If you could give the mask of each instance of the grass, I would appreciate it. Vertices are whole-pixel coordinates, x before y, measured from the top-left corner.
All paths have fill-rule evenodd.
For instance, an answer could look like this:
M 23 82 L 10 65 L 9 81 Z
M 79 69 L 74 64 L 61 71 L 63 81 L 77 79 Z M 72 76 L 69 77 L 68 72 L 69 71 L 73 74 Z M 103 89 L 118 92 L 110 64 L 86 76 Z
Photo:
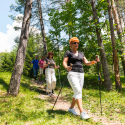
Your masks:
M 14 97 L 6 94 L 9 87 L 10 77 L 11 79 L 11 73 L 5 72 L 1 72 L 0 75 L 0 125 L 6 125 L 4 124 L 13 125 L 59 125 L 84 125 L 101 125 L 101 123 L 99 122 L 94 122 L 92 118 L 88 120 L 82 120 L 77 116 L 72 115 L 66 111 L 58 110 L 55 107 L 53 113 L 52 110 L 52 106 L 47 99 L 41 99 L 37 96 L 42 95 L 46 93 L 42 90 L 34 86 L 30 87 L 31 81 L 31 79 L 27 77 L 23 76 L 22 75 L 20 90 L 18 96 Z M 106 91 L 102 85 L 101 87 L 102 110 L 104 116 L 113 121 L 114 120 L 119 121 L 123 124 L 125 124 L 125 78 L 121 76 L 121 80 L 123 89 L 119 94 L 114 88 L 110 93 Z M 83 107 L 96 115 L 100 116 L 100 99 L 97 80 L 97 76 L 90 76 L 86 75 L 85 78 L 85 83 L 83 91 Z M 65 83 L 61 93 L 64 98 L 68 101 L 71 101 L 71 98 L 73 94 L 73 92 L 67 80 L 68 79 L 64 80 L 65 79 L 65 75 L 61 75 L 61 83 Z M 60 86 L 59 80 L 59 76 L 57 76 L 57 90 L 54 92 L 58 93 L 58 89 Z M 67 109 L 69 108 L 68 106 Z

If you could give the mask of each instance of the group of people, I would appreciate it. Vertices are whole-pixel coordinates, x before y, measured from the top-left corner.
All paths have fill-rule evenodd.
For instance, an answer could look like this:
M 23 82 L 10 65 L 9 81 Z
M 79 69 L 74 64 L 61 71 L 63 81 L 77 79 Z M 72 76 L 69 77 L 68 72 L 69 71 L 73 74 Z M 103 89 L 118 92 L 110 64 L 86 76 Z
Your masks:
M 88 66 L 92 65 L 100 61 L 99 60 L 98 56 L 95 60 L 91 61 L 88 61 L 83 53 L 77 50 L 79 46 L 79 39 L 77 37 L 73 37 L 69 40 L 70 50 L 66 51 L 64 56 L 63 63 L 64 68 L 67 70 L 68 74 L 67 73 L 67 78 L 69 82 L 72 89 L 73 89 L 74 95 L 73 95 L 71 104 L 68 110 L 70 112 L 75 115 L 78 115 L 75 110 L 75 105 L 76 103 L 78 107 L 80 112 L 80 117 L 83 119 L 88 119 L 91 117 L 83 110 L 82 105 L 82 91 L 84 83 L 84 76 L 83 63 Z M 53 89 L 54 89 L 56 85 L 56 81 L 55 72 L 54 68 L 59 68 L 59 66 L 56 66 L 56 64 L 54 60 L 53 59 L 53 53 L 51 52 L 49 52 L 46 59 L 44 60 L 43 67 L 45 67 L 45 71 L 46 81 L 47 86 L 46 90 L 49 94 L 53 93 Z
M 40 74 L 39 76 L 39 80 L 40 82 L 40 78 L 43 76 L 41 75 L 45 75 L 46 83 L 46 93 L 50 96 L 52 96 L 54 94 L 54 90 L 56 86 L 56 80 L 55 73 L 55 69 L 59 68 L 59 64 L 57 67 L 55 61 L 53 58 L 53 54 L 54 56 L 53 52 L 49 52 L 47 55 L 47 58 L 44 57 L 46 56 L 41 56 L 43 57 L 39 60 L 38 61 L 38 56 L 35 56 L 35 61 L 34 59 L 31 63 L 33 64 L 33 70 L 35 81 L 38 75 L 38 70 Z

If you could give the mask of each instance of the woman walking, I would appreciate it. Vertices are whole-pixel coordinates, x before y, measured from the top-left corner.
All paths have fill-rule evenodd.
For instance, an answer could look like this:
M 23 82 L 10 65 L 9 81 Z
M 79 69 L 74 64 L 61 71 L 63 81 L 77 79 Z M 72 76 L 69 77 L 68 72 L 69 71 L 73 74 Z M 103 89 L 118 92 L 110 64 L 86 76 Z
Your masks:
M 56 80 L 55 73 L 55 69 L 59 68 L 59 66 L 56 66 L 55 60 L 53 58 L 53 52 L 49 52 L 47 55 L 47 57 L 44 61 L 43 67 L 44 65 L 45 68 L 46 83 L 47 84 L 46 89 L 46 91 L 50 97 L 52 94 L 54 94 L 54 90 L 56 86 Z
M 88 61 L 82 52 L 78 51 L 77 51 L 79 44 L 79 39 L 76 37 L 72 37 L 74 38 L 71 38 L 69 42 L 71 50 L 67 51 L 66 52 L 64 57 L 63 64 L 64 68 L 68 71 L 68 73 L 67 77 L 70 84 L 74 92 L 74 94 L 72 100 L 71 106 L 70 106 L 68 111 L 76 115 L 78 115 L 75 110 L 74 108 L 75 104 L 77 104 L 80 112 L 80 117 L 83 119 L 87 119 L 91 117 L 87 114 L 87 113 L 83 111 L 82 104 L 82 90 L 84 83 L 84 73 L 83 66 L 82 62 L 83 63 L 88 66 L 97 63 L 97 59 L 92 61 Z M 70 65 L 70 64 L 73 64 L 71 68 Z
M 42 78 L 44 68 L 43 65 L 45 57 L 46 56 L 42 56 L 38 63 L 40 69 L 40 73 L 39 80 L 40 81 L 41 76 Z

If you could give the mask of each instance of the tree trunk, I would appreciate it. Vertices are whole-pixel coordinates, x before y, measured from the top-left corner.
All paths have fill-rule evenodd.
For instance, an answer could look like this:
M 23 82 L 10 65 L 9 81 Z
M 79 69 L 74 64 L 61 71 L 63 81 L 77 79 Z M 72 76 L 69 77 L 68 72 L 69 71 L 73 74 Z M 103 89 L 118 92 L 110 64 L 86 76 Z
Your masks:
M 45 32 L 43 20 L 42 13 L 41 3 L 40 0 L 37 0 L 39 13 L 40 23 L 42 36 L 43 37 L 44 51 L 44 53 L 45 57 L 47 54 L 47 46 L 45 38 L 46 37 Z
M 115 37 L 113 23 L 113 19 L 112 14 L 111 1 L 109 0 L 107 0 L 108 6 L 109 19 L 110 25 L 111 38 L 113 51 L 113 55 L 114 65 L 115 77 L 115 81 L 116 89 L 122 89 L 120 81 L 119 68 L 119 63 L 117 53 L 117 49 L 115 49 L 116 46 Z
M 20 86 L 20 82 L 23 71 L 23 68 L 25 59 L 27 44 L 29 32 L 29 28 L 31 15 L 32 4 L 32 0 L 26 0 L 24 15 L 23 20 L 21 32 L 20 40 L 18 49 L 15 63 L 11 78 L 9 86 L 8 94 L 14 95 L 18 95 Z
M 108 67 L 106 56 L 104 47 L 101 35 L 101 29 L 99 29 L 97 28 L 97 24 L 99 24 L 99 20 L 98 19 L 96 10 L 95 5 L 95 0 L 91 0 L 92 11 L 93 13 L 93 17 L 95 21 L 96 29 L 97 38 L 98 42 L 98 46 L 101 47 L 100 52 L 102 66 L 104 77 L 104 83 L 107 90 L 111 90 L 112 89 L 112 85 L 109 72 Z
M 115 24 L 118 24 L 114 26 L 116 26 L 117 33 L 119 38 L 122 44 L 124 41 L 123 42 L 122 29 L 122 25 L 121 27 L 120 23 L 117 11 L 114 1 L 115 0 L 112 0 L 112 6 L 113 14 L 115 22 Z M 122 49 L 120 50 L 122 54 L 121 58 L 122 60 L 122 62 L 124 74 L 125 77 L 125 55 L 124 50 L 125 52 L 125 46 L 124 49 Z

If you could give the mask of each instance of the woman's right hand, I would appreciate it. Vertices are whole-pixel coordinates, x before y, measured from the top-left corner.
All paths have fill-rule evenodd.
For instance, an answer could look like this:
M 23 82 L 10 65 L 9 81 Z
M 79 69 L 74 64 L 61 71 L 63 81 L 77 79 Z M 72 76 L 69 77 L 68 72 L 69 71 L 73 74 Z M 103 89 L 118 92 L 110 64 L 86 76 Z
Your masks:
M 67 66 L 66 70 L 69 71 L 71 71 L 72 67 L 71 66 Z
M 48 66 L 50 63 L 51 62 L 48 62 Z

